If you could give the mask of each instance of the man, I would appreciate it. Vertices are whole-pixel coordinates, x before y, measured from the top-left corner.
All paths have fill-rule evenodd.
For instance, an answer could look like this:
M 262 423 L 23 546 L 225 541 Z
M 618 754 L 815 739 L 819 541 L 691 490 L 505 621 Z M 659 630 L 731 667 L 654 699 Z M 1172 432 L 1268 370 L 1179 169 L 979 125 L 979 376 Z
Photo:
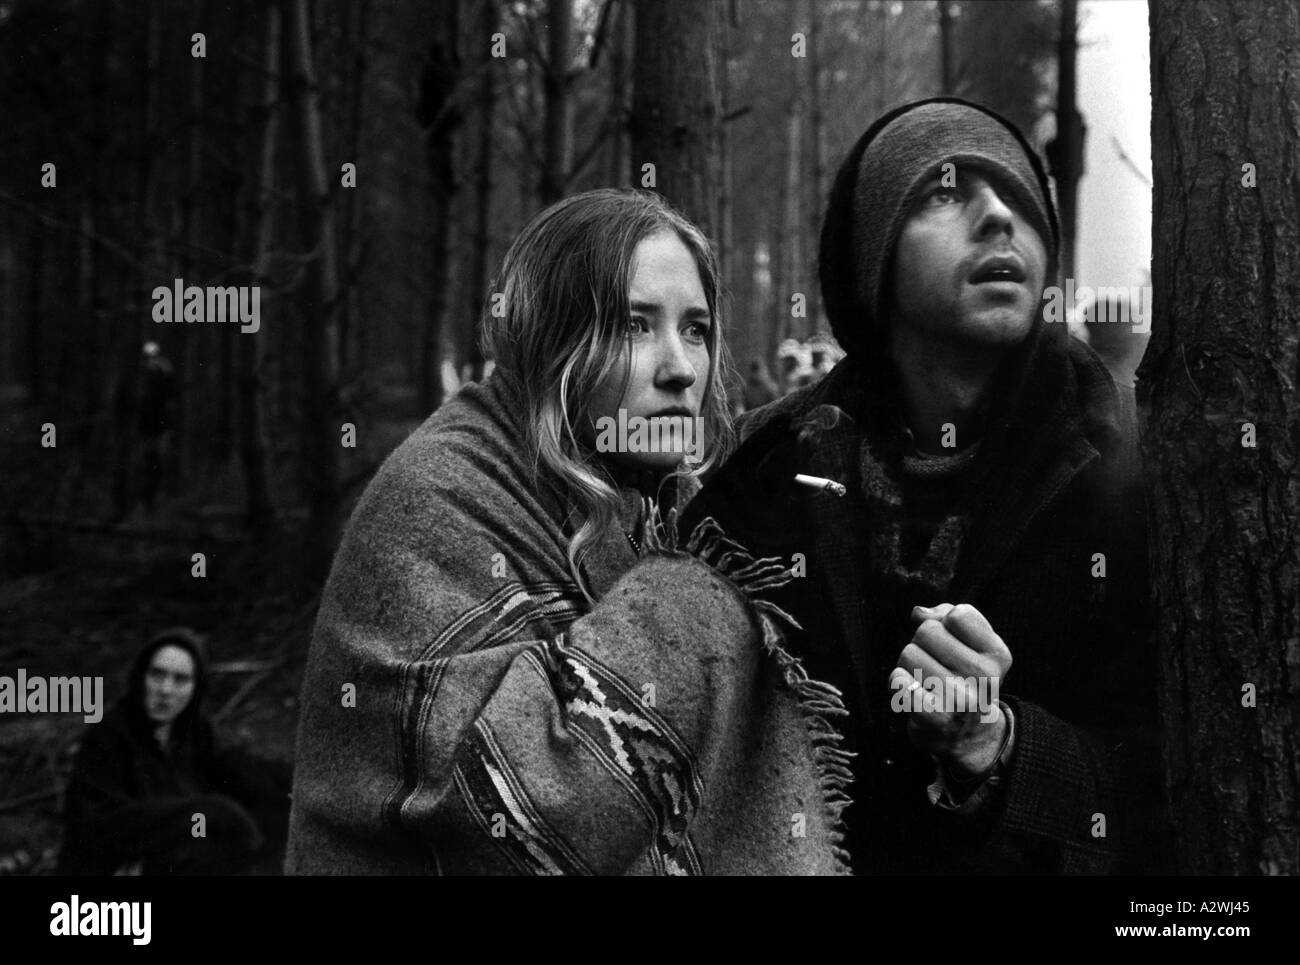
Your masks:
M 141 374 L 141 389 L 139 398 L 138 429 L 142 442 L 143 477 L 142 482 L 142 498 L 146 513 L 151 514 L 169 467 L 178 390 L 176 375 L 171 362 L 163 355 L 157 342 L 147 340 L 142 347 L 144 361 Z
M 790 643 L 812 676 L 837 686 L 849 712 L 842 737 L 855 753 L 845 840 L 858 873 L 1096 873 L 1154 869 L 1158 761 L 1142 502 L 1132 390 L 1119 390 L 1096 355 L 1041 314 L 1043 288 L 1055 280 L 1058 228 L 1045 172 L 1020 132 L 993 112 L 952 98 L 904 105 L 878 120 L 849 152 L 832 189 L 821 241 L 821 285 L 831 327 L 847 355 L 823 381 L 752 413 L 741 424 L 742 446 L 691 504 L 684 526 L 709 516 L 757 555 L 784 556 L 801 575 L 771 597 L 804 628 Z M 794 475 L 840 483 L 844 492 L 802 483 Z

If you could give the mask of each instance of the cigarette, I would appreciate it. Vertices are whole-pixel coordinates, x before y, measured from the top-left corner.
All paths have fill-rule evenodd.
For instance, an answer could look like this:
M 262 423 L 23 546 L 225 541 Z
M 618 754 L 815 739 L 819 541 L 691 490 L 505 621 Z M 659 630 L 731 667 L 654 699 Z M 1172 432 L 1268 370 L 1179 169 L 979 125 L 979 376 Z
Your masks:
M 821 491 L 828 491 L 839 497 L 845 496 L 847 491 L 843 484 L 830 479 L 804 474 L 796 474 L 793 482 Z

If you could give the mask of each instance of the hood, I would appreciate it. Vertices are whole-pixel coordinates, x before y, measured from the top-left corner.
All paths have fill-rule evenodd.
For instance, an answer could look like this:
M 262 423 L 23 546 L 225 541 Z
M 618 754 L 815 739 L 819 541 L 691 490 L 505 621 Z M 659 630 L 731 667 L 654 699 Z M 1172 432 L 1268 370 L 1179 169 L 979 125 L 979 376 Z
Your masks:
M 943 160 L 982 169 L 994 169 L 1006 176 L 1048 249 L 1049 261 L 1045 284 L 1056 283 L 1059 228 L 1051 186 L 1041 160 L 1022 134 L 1009 121 L 983 106 L 956 98 L 932 98 L 900 106 L 877 119 L 857 141 L 838 170 L 827 204 L 819 246 L 819 276 L 824 306 L 835 337 L 847 353 L 860 359 L 883 351 L 887 332 L 878 302 L 893 249 L 912 196 Z M 870 265 L 859 264 L 865 246 Z M 863 232 L 874 235 L 864 247 Z M 888 177 L 870 176 L 884 170 Z

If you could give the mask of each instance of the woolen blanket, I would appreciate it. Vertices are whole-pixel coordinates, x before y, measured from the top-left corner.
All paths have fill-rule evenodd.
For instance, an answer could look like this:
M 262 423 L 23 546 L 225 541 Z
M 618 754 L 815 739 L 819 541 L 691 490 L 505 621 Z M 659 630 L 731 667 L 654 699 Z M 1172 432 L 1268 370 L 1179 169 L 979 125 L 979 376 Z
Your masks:
M 755 560 L 708 519 L 683 539 L 633 490 L 624 491 L 623 527 L 641 534 L 641 557 L 618 529 L 598 540 L 583 567 L 596 604 L 589 604 L 568 570 L 564 499 L 526 463 L 519 399 L 507 381 L 495 375 L 445 404 L 385 462 L 361 499 L 342 539 L 323 596 L 304 678 L 287 867 L 289 873 L 768 874 L 846 873 L 841 821 L 850 770 L 832 721 L 845 713 L 837 690 L 812 680 L 782 646 L 784 615 L 762 597 L 793 576 L 785 561 Z

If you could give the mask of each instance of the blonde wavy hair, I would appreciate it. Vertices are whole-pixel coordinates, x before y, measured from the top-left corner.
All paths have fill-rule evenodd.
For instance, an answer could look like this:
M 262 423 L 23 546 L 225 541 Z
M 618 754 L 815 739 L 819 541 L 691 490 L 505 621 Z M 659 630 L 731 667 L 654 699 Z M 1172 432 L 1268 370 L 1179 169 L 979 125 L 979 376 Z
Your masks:
M 713 324 L 708 333 L 709 368 L 701 410 L 704 422 L 702 462 L 664 477 L 698 475 L 725 459 L 734 444 L 724 383 L 731 375 L 731 362 L 720 330 L 718 265 L 707 237 L 656 193 L 625 189 L 600 189 L 568 197 L 541 212 L 525 226 L 504 256 L 492 290 L 504 294 L 504 311 L 499 318 L 486 306 L 481 321 L 481 342 L 485 357 L 494 358 L 497 373 L 511 381 L 523 402 L 522 416 L 535 482 L 557 487 L 569 511 L 568 565 L 586 598 L 592 599 L 581 573 L 582 561 L 595 539 L 616 524 L 621 503 L 615 483 L 601 457 L 585 442 L 583 429 L 593 420 L 589 405 L 596 388 L 622 363 L 624 393 L 630 377 L 631 352 L 625 352 L 630 314 L 629 293 L 636 247 L 648 237 L 665 230 L 673 231 L 694 257 Z

